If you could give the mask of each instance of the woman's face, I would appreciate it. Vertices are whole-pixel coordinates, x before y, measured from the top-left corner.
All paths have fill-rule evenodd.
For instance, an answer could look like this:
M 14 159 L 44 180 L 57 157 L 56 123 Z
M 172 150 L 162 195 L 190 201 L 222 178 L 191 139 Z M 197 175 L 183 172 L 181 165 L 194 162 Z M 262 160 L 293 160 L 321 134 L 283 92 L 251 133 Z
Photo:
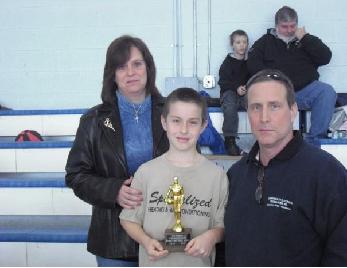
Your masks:
M 130 52 L 130 57 L 128 61 L 124 65 L 120 65 L 115 72 L 115 80 L 118 86 L 119 91 L 128 99 L 134 102 L 140 102 L 144 100 L 146 96 L 146 91 L 147 75 L 146 64 L 143 58 L 143 56 L 139 49 L 135 47 L 131 47 Z

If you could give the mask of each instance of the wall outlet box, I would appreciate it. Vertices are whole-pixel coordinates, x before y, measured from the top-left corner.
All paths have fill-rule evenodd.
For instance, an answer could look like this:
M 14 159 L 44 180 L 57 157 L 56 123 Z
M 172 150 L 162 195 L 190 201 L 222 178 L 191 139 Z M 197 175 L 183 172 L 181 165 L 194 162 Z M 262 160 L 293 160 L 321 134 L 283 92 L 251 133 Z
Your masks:
M 203 79 L 203 87 L 207 89 L 214 88 L 215 86 L 215 77 L 212 75 L 205 75 Z

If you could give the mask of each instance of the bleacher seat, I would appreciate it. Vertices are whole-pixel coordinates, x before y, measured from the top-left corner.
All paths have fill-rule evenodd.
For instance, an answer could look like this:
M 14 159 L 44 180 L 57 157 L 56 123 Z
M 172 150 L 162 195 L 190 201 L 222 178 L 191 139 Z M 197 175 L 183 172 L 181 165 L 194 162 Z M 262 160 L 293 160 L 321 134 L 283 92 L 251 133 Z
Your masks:
M 318 142 L 321 148 L 331 154 L 335 157 L 347 168 L 347 139 L 320 139 Z
M 86 243 L 87 239 L 87 234 L 90 221 L 90 216 L 72 215 L 67 216 L 63 215 L 0 215 L 0 242 L 37 242 L 60 243 Z
M 80 117 L 87 109 L 71 109 L 67 110 L 23 110 L 19 111 L 11 110 L 0 110 L 0 264 L 7 266 L 96 266 L 95 257 L 86 251 L 86 240 L 91 212 L 91 206 L 77 198 L 71 189 L 65 187 L 65 165 L 68 153 L 72 145 L 79 122 Z M 22 142 L 18 143 L 14 141 L 15 136 L 24 129 L 30 129 L 38 131 L 43 137 L 44 141 L 40 142 Z M 241 158 L 239 157 L 207 155 L 209 159 L 227 170 L 235 162 Z M 326 141 L 322 141 L 321 146 L 344 160 L 347 142 L 342 146 Z M 220 107 L 209 107 L 210 116 L 217 131 L 221 133 L 223 117 Z M 246 112 L 239 112 L 240 120 L 239 133 L 247 135 L 251 132 Z M 299 129 L 299 120 L 297 119 L 295 128 Z M 15 254 L 16 258 L 7 257 Z

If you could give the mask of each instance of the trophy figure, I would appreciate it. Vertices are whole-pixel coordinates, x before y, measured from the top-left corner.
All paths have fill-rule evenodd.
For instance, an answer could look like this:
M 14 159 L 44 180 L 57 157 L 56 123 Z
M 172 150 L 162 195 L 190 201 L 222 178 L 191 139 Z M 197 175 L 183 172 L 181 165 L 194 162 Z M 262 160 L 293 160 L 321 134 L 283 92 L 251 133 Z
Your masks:
M 184 190 L 183 186 L 179 184 L 177 177 L 174 177 L 173 182 L 169 187 L 168 191 L 165 196 L 164 200 L 167 205 L 173 205 L 173 210 L 175 218 L 175 223 L 172 229 L 167 229 L 165 232 L 165 248 L 172 252 L 179 252 L 184 251 L 185 246 L 191 238 L 191 228 L 183 228 L 181 221 L 181 211 L 184 199 Z

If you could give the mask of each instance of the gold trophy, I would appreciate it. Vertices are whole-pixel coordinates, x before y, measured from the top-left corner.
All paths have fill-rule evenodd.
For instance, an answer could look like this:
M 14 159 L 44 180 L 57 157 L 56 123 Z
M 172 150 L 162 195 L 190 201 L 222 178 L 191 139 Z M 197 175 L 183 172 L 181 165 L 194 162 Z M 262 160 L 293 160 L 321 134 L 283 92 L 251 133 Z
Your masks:
M 175 218 L 175 222 L 174 226 L 170 229 L 166 229 L 165 234 L 165 248 L 172 252 L 180 252 L 184 251 L 185 246 L 191 238 L 191 234 L 192 232 L 191 228 L 183 228 L 181 221 L 181 211 L 184 199 L 184 190 L 183 186 L 179 184 L 177 177 L 174 177 L 173 182 L 169 187 L 164 199 L 165 203 L 169 205 L 173 205 L 173 210 Z

